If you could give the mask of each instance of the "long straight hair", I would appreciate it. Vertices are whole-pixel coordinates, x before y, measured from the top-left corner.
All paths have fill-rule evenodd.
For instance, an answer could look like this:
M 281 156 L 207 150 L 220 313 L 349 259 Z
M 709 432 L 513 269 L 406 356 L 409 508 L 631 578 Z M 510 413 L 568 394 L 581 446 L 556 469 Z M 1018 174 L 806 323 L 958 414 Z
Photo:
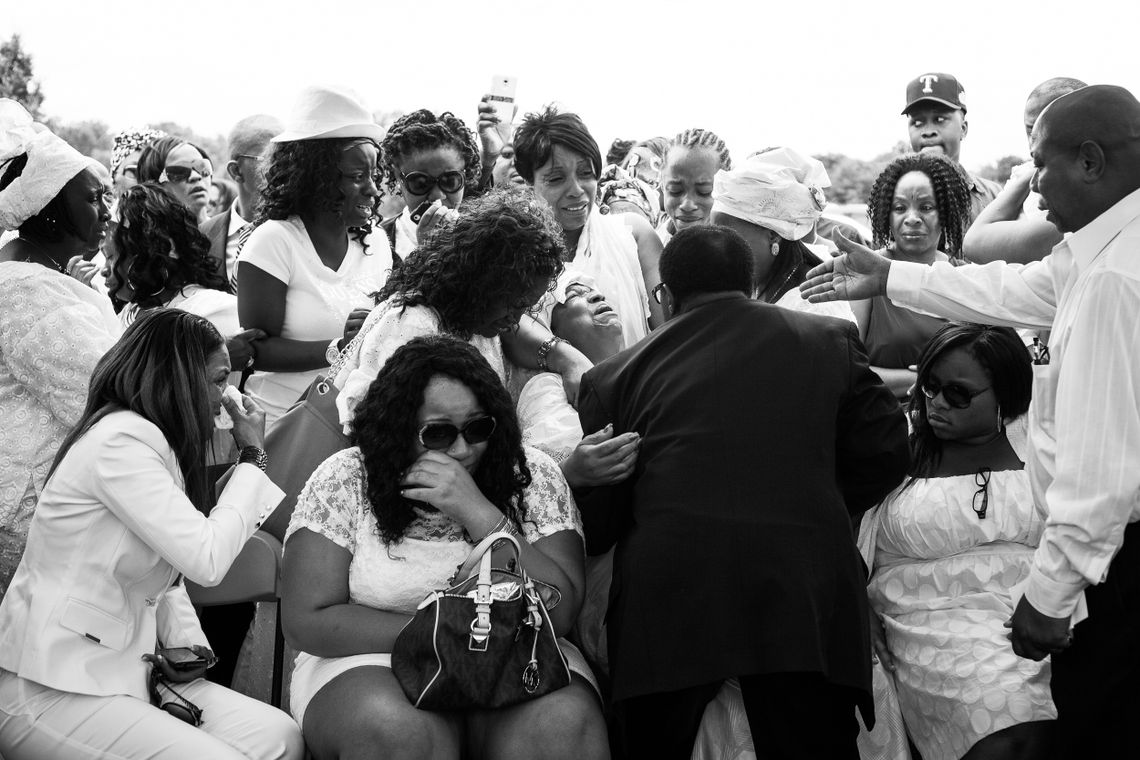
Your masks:
M 60 446 L 49 473 L 49 478 L 66 456 L 71 447 L 105 416 L 116 411 L 128 410 L 142 416 L 160 429 L 176 455 L 188 496 L 199 510 L 205 510 L 208 492 L 205 463 L 206 448 L 213 429 L 213 414 L 209 402 L 209 381 L 206 370 L 208 357 L 215 351 L 225 347 L 225 341 L 210 321 L 191 313 L 175 309 L 157 309 L 143 314 L 129 326 L 119 340 L 96 365 L 89 386 L 87 404 L 79 421 Z

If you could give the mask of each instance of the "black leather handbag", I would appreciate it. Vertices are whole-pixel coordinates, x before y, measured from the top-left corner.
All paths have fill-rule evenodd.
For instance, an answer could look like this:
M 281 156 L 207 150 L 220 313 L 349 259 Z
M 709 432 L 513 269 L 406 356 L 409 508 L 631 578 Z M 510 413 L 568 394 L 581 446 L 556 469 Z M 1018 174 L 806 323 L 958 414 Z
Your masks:
M 435 711 L 501 708 L 554 692 L 570 683 L 570 670 L 560 648 L 548 612 L 560 600 L 560 593 L 552 586 L 531 579 L 519 561 L 520 546 L 513 534 L 499 531 L 484 538 L 452 578 L 450 587 L 430 593 L 396 639 L 392 654 L 392 669 L 408 698 L 418 708 Z M 508 542 L 514 549 L 516 571 L 491 568 L 492 548 L 497 542 Z

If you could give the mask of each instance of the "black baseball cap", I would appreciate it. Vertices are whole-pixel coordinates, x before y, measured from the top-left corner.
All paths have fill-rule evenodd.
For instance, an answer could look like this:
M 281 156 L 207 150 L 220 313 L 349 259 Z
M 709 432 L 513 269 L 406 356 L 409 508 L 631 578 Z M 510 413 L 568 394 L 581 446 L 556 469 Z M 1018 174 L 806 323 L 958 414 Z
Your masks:
M 902 112 L 904 116 L 918 103 L 924 101 L 931 101 L 955 109 L 960 109 L 965 113 L 966 107 L 962 101 L 964 89 L 954 76 L 944 73 L 925 73 L 911 81 L 906 87 L 906 106 Z

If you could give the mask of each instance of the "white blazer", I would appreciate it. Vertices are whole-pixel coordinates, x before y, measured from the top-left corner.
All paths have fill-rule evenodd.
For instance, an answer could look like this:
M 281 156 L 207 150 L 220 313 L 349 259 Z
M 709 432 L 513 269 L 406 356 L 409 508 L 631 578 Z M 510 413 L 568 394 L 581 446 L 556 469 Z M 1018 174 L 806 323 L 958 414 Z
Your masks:
M 285 495 L 254 465 L 239 465 L 208 518 L 187 499 L 175 454 L 157 426 L 131 411 L 108 414 L 75 443 L 45 487 L 32 522 L 24 555 L 0 608 L 0 667 L 21 677 L 62 691 L 102 696 L 121 694 L 147 699 L 146 679 L 149 665 L 140 658 L 156 648 L 208 643 L 182 584 L 172 586 L 179 573 L 205 587 L 218 584 L 247 540 Z

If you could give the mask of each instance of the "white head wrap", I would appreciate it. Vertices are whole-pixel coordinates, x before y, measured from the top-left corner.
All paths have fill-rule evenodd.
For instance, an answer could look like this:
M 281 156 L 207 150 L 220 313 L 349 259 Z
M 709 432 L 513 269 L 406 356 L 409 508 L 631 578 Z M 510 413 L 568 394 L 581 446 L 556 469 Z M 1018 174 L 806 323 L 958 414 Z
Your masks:
M 721 170 L 714 177 L 713 212 L 721 212 L 769 229 L 788 240 L 798 240 L 809 234 L 827 202 L 822 189 L 830 186 L 830 180 L 822 163 L 788 148 L 776 148 L 752 156 L 731 170 Z
M 10 159 L 26 153 L 29 158 L 20 176 L 0 192 L 0 229 L 13 230 L 41 211 L 63 188 L 74 177 L 92 164 L 92 159 L 87 158 L 42 126 L 34 122 L 30 114 L 18 103 L 9 99 L 0 99 L 0 175 Z

